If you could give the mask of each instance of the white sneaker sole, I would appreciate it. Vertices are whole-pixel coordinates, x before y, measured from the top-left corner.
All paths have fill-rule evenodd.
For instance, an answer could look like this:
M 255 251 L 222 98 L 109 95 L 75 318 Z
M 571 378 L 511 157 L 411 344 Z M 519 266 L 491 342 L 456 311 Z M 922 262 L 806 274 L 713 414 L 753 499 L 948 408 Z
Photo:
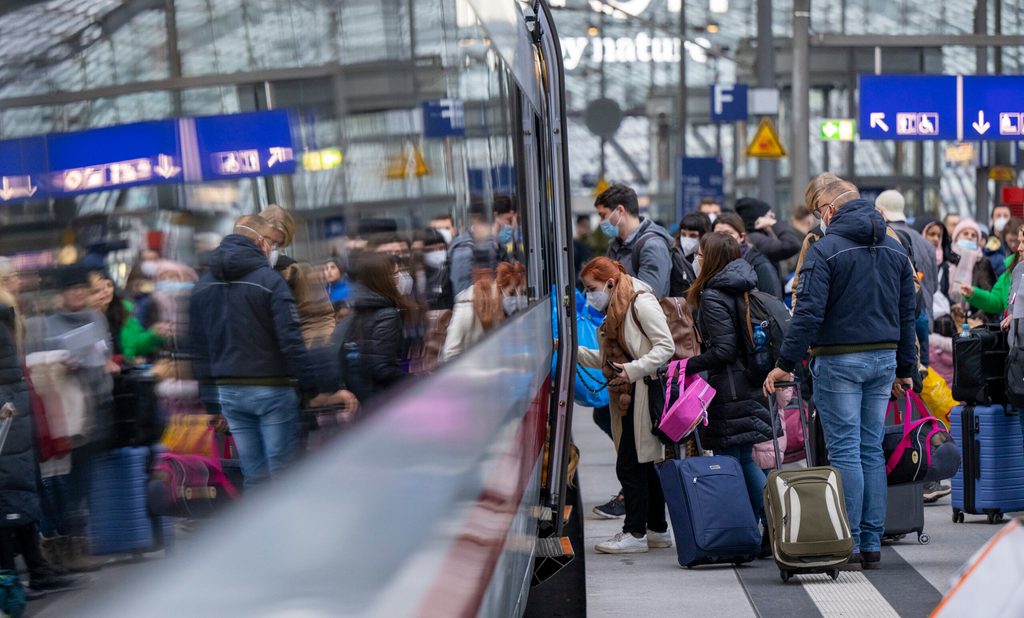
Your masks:
M 932 503 L 936 502 L 942 498 L 951 494 L 952 489 L 945 489 L 937 491 L 924 494 L 923 499 L 924 503 Z
M 597 507 L 595 507 L 591 510 L 594 514 L 603 519 L 623 519 L 625 515 L 614 515 L 608 514 L 602 511 Z
M 670 548 L 674 545 L 671 540 L 661 541 L 655 541 L 653 542 L 649 540 L 648 543 L 648 547 L 651 549 L 659 549 Z
M 601 545 L 595 546 L 595 551 L 599 553 L 610 554 L 622 554 L 645 553 L 649 552 L 649 547 L 615 548 L 605 547 Z

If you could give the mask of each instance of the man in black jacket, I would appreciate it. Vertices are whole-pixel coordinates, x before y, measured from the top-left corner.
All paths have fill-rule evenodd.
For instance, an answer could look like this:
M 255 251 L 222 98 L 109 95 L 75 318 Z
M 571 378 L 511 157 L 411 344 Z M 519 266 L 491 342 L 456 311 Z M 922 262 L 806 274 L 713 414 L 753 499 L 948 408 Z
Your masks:
M 769 204 L 758 199 L 749 197 L 738 200 L 735 208 L 736 212 L 742 219 L 747 232 L 748 242 L 755 247 L 770 260 L 772 264 L 778 272 L 780 263 L 798 254 L 802 244 L 802 239 L 788 223 L 778 221 Z M 785 286 L 780 273 L 780 289 Z
M 811 371 L 814 377 L 814 400 L 821 418 L 831 463 L 840 471 L 854 547 L 849 569 L 879 569 L 881 537 L 886 519 L 887 488 L 885 462 L 882 445 L 886 412 L 890 396 L 899 398 L 909 389 L 918 366 L 915 326 L 916 314 L 914 274 L 904 246 L 887 234 L 885 222 L 872 203 L 860 198 L 856 186 L 831 174 L 822 174 L 811 181 L 805 196 L 808 209 L 823 221 L 825 236 L 810 247 L 800 271 L 794 314 L 775 368 L 764 381 L 765 393 L 775 392 L 775 381 L 792 379 L 792 373 L 811 347 Z
M 215 385 L 221 409 L 234 436 L 247 486 L 254 485 L 280 473 L 298 452 L 298 416 L 299 396 L 292 384 L 297 379 L 301 390 L 310 394 L 333 392 L 324 372 L 316 367 L 304 344 L 294 299 L 285 281 L 270 265 L 270 257 L 282 240 L 281 233 L 259 216 L 244 216 L 236 222 L 233 234 L 226 236 L 210 257 L 209 270 L 195 286 L 191 300 L 189 326 L 194 355 L 194 370 L 198 381 Z

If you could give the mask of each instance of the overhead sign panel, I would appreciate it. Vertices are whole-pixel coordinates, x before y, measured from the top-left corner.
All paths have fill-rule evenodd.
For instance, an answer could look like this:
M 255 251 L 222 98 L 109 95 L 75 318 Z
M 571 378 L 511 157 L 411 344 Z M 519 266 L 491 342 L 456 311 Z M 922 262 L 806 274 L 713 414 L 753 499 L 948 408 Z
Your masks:
M 227 179 L 248 176 L 295 173 L 297 166 L 294 156 L 289 114 L 285 109 L 241 114 L 152 121 L 37 137 L 0 141 L 0 203 L 48 197 L 67 197 L 86 193 L 145 185 Z
M 199 117 L 194 119 L 195 134 L 202 180 L 217 180 L 275 174 L 293 174 L 298 166 L 295 160 L 288 112 L 284 110 L 274 110 L 219 116 Z
M 678 176 L 680 184 L 678 194 L 680 202 L 678 209 L 680 216 L 689 212 L 696 210 L 701 199 L 705 197 L 712 197 L 717 199 L 720 203 L 724 201 L 724 173 L 722 159 L 707 157 L 686 157 L 679 159 L 679 172 Z
M 963 140 L 1021 140 L 1024 135 L 1024 76 L 1003 76 L 962 76 Z
M 461 137 L 465 135 L 465 122 L 463 101 L 459 99 L 441 99 L 422 102 L 423 133 L 425 138 Z
M 861 75 L 859 81 L 860 101 L 858 122 L 861 138 L 871 140 L 957 140 L 958 109 L 957 104 L 957 77 L 938 75 Z

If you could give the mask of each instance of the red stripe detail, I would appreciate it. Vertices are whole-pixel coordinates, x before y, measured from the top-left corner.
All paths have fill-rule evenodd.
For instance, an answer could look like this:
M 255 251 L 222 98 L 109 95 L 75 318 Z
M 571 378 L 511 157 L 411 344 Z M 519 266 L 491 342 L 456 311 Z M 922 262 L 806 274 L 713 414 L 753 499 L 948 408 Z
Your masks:
M 518 510 L 545 442 L 551 383 L 550 375 L 545 381 L 531 403 L 518 428 L 515 439 L 486 480 L 480 495 L 468 513 L 463 530 L 456 538 L 431 590 L 426 595 L 417 615 L 427 618 L 475 617 L 491 581 L 495 567 L 503 551 L 507 536 Z

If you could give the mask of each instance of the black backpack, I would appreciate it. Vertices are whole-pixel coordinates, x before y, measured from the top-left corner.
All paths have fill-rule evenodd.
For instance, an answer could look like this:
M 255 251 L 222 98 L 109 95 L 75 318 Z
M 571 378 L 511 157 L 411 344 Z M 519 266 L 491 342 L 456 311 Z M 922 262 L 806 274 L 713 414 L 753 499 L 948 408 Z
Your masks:
M 743 294 L 742 298 L 737 297 L 737 314 L 740 326 L 740 337 L 746 362 L 746 374 L 753 384 L 761 384 L 776 364 L 792 317 L 784 302 L 774 296 L 755 289 Z M 761 346 L 755 343 L 755 335 L 757 331 L 763 332 L 765 339 Z
M 691 265 L 687 260 L 681 248 L 670 245 L 669 254 L 671 262 L 670 287 L 668 297 L 685 297 L 696 276 Z M 632 251 L 631 258 L 634 276 L 639 270 L 640 264 L 640 254 L 643 247 L 651 237 L 661 237 L 657 232 L 647 232 L 637 239 Z

